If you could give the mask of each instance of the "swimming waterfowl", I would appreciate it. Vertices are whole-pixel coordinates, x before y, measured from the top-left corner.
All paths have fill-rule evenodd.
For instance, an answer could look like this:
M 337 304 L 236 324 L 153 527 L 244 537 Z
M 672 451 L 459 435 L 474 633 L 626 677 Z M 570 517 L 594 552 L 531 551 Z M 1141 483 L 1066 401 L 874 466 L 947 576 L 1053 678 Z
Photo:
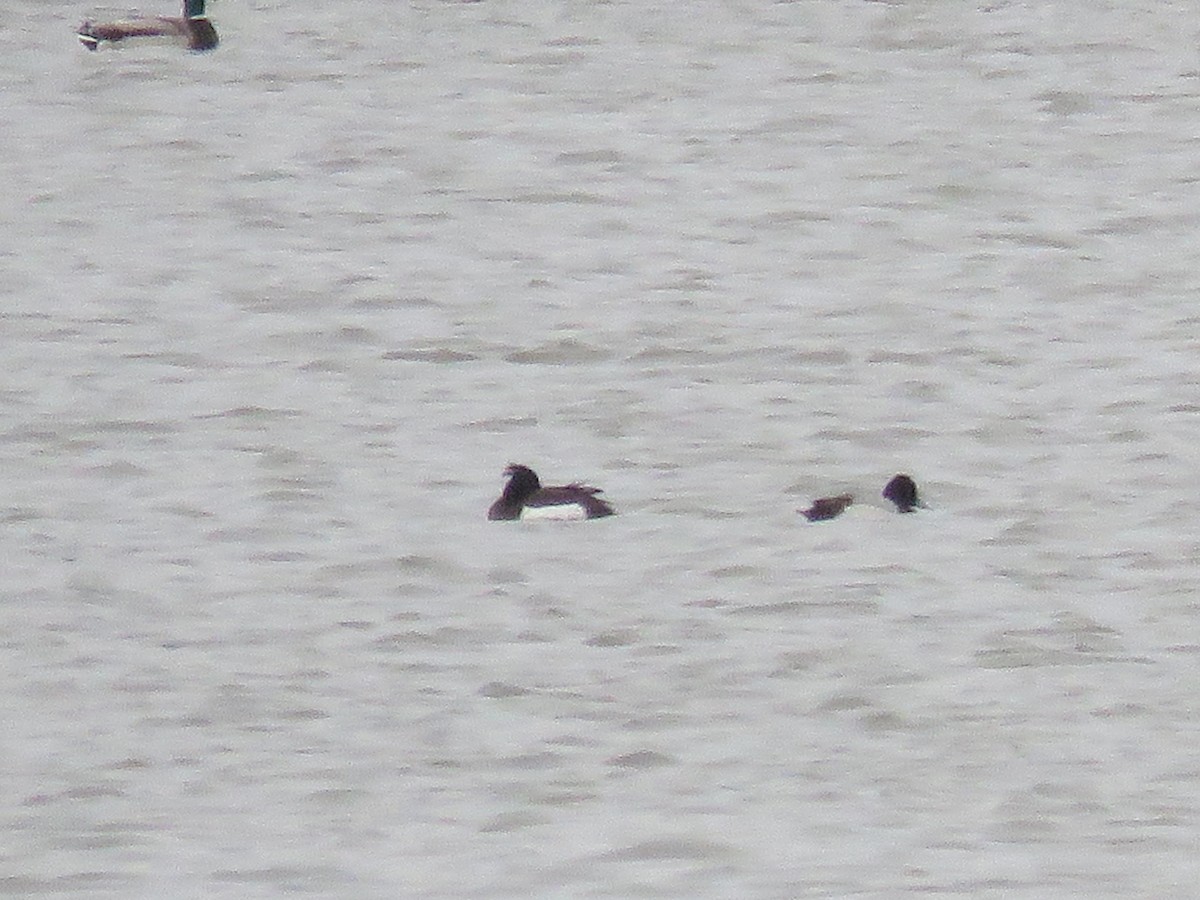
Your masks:
M 924 503 L 920 499 L 915 481 L 908 474 L 896 474 L 887 484 L 882 492 L 882 496 L 894 503 L 899 513 L 910 513 L 919 508 L 926 508 Z
M 849 494 L 842 494 L 837 496 L 817 499 L 809 509 L 799 511 L 811 522 L 824 521 L 837 517 L 849 506 L 853 503 L 853 496 Z
M 534 518 L 576 520 L 598 518 L 613 515 L 615 511 L 610 504 L 597 496 L 602 489 L 576 483 L 560 486 L 543 487 L 535 471 L 524 465 L 510 464 L 503 473 L 509 480 L 501 495 L 490 507 L 488 513 L 488 520 L 510 520 Z
M 80 41 L 90 50 L 95 51 L 102 41 L 116 42 L 133 37 L 170 37 L 184 39 L 189 50 L 198 51 L 213 50 L 219 43 L 217 32 L 205 13 L 206 0 L 184 0 L 182 17 L 134 17 L 128 19 L 97 23 L 89 20 L 82 23 L 77 32 Z

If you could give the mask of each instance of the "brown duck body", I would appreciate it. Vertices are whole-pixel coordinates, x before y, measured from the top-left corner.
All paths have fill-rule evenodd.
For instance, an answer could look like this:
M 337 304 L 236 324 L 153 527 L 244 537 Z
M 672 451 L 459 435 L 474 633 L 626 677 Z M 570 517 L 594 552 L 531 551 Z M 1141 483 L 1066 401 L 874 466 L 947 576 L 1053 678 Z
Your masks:
M 579 520 L 612 516 L 615 511 L 609 503 L 599 497 L 601 489 L 577 483 L 560 486 L 542 486 L 536 474 L 528 467 L 514 464 L 507 467 L 504 474 L 510 479 L 501 495 L 489 508 L 488 519 L 494 521 L 538 518 L 568 520 Z
M 801 512 L 810 522 L 823 521 L 832 519 L 842 514 L 853 502 L 853 496 L 849 494 L 844 494 L 834 497 L 822 498 L 815 500 L 810 508 Z
M 179 17 L 162 16 L 150 17 L 138 17 L 108 22 L 85 21 L 78 29 L 77 34 L 81 43 L 90 50 L 96 50 L 103 41 L 115 43 L 129 38 L 148 37 L 165 37 L 181 39 L 189 50 L 199 51 L 213 50 L 220 42 L 214 26 L 204 14 L 204 0 L 184 0 L 184 15 Z

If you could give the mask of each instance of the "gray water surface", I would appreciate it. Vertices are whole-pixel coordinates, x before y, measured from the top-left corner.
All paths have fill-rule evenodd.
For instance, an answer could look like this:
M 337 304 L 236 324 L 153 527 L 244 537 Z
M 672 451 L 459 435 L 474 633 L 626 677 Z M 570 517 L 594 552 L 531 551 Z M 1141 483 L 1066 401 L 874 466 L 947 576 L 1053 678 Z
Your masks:
M 1200 11 L 1188 3 L 659 2 L 210 2 L 223 44 L 202 56 L 151 43 L 84 52 L 71 32 L 91 8 L 13 0 L 0 23 L 0 331 L 5 349 L 0 397 L 0 722 L 0 895 L 19 897 L 1194 897 L 1200 877 L 1200 634 L 1196 476 L 1199 460 Z M 485 522 L 508 461 L 602 486 L 621 515 L 587 524 Z M 912 472 L 933 509 L 910 517 L 887 513 L 877 492 L 895 471 Z M 861 501 L 839 520 L 810 526 L 795 509 L 843 490 Z

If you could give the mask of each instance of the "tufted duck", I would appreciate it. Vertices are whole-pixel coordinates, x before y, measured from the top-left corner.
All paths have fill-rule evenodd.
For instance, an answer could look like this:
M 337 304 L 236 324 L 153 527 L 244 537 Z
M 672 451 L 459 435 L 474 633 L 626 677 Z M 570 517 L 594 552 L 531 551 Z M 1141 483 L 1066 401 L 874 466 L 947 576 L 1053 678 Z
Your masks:
M 576 483 L 564 486 L 542 487 L 536 474 L 525 465 L 511 464 L 503 472 L 509 479 L 500 497 L 489 507 L 488 520 L 543 519 L 580 520 L 614 515 L 613 506 L 597 496 L 602 489 Z
M 909 513 L 918 508 L 927 508 L 919 498 L 916 483 L 908 474 L 896 474 L 887 484 L 882 492 L 882 496 L 894 503 L 899 513 Z
M 853 503 L 853 496 L 849 494 L 842 494 L 837 496 L 817 499 L 809 509 L 799 511 L 811 522 L 824 521 L 837 517 L 849 506 Z

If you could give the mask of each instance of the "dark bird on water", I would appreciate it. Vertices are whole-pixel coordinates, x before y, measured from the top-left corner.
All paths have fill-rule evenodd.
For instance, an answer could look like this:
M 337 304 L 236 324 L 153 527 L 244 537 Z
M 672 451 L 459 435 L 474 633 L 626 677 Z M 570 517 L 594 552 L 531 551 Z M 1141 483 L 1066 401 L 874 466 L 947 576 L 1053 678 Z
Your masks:
M 128 38 L 145 37 L 166 37 L 178 39 L 191 51 L 205 51 L 214 49 L 219 43 L 217 32 L 205 12 L 206 0 L 184 0 L 182 17 L 160 16 L 149 17 L 139 16 L 107 22 L 93 22 L 89 20 L 81 24 L 77 32 L 80 41 L 90 50 L 96 50 L 102 42 L 118 42 Z
M 613 515 L 615 511 L 609 503 L 599 497 L 601 489 L 577 483 L 560 486 L 543 487 L 534 471 L 525 465 L 511 464 L 503 472 L 509 479 L 501 495 L 490 507 L 488 513 L 488 520 L 545 519 L 574 520 L 592 519 Z
M 809 509 L 799 511 L 811 522 L 824 521 L 837 517 L 848 507 L 853 503 L 853 496 L 849 493 L 815 500 Z
M 920 499 L 915 481 L 908 474 L 898 474 L 889 480 L 882 492 L 882 496 L 893 503 L 899 513 L 910 513 L 918 509 L 927 508 L 925 503 Z M 811 508 L 799 510 L 810 522 L 826 521 L 838 517 L 854 502 L 852 495 L 847 493 L 836 496 L 817 499 L 812 503 Z
M 927 508 L 920 499 L 915 481 L 908 474 L 896 474 L 887 484 L 882 492 L 882 496 L 894 503 L 899 513 L 910 513 L 919 508 Z

